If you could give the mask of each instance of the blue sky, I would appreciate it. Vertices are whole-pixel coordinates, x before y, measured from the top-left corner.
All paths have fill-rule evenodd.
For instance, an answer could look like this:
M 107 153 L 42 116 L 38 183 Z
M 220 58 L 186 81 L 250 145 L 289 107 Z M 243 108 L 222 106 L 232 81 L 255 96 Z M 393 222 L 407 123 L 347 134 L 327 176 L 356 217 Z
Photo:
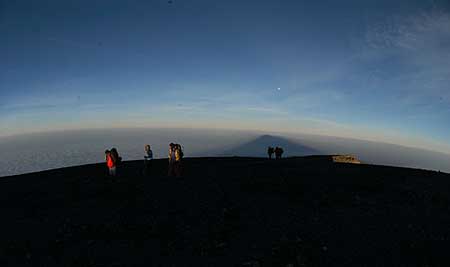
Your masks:
M 49 130 L 108 127 L 172 127 L 253 129 L 266 131 L 301 132 L 384 141 L 450 152 L 450 4 L 446 1 L 201 1 L 196 0 L 150 1 L 22 1 L 0 0 L 0 136 Z

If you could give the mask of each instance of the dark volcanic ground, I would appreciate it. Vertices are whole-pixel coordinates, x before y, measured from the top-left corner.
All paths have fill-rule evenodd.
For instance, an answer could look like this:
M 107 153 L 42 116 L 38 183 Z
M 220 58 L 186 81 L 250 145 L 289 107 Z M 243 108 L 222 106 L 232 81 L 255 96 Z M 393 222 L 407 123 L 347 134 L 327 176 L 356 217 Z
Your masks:
M 167 160 L 154 160 L 153 173 L 148 177 L 142 177 L 143 161 L 125 162 L 116 181 L 107 178 L 104 164 L 80 166 L 0 179 L 1 228 L 0 266 L 273 266 L 448 266 L 450 262 L 449 249 L 450 228 L 449 195 L 450 175 L 436 172 L 379 166 L 340 164 L 329 163 L 328 157 L 306 157 L 272 161 L 248 158 L 210 158 L 184 159 L 185 176 L 181 179 L 167 177 Z

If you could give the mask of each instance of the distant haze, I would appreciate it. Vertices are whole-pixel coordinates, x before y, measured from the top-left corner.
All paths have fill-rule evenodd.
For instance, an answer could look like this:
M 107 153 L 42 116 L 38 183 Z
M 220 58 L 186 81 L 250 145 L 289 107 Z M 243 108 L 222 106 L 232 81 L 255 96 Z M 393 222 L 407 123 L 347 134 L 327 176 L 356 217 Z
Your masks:
M 388 144 L 340 138 L 309 135 L 295 135 L 267 134 L 259 132 L 223 130 L 159 129 L 105 129 L 103 130 L 82 130 L 34 134 L 0 138 L 0 176 L 6 176 L 63 167 L 102 162 L 104 158 L 104 151 L 113 147 L 117 148 L 124 160 L 135 160 L 142 159 L 145 143 L 151 145 L 156 158 L 167 158 L 167 143 L 174 142 L 182 144 L 187 157 L 211 156 L 248 156 L 265 157 L 268 145 L 284 147 L 286 156 L 300 156 L 316 154 L 353 154 L 365 163 L 429 169 L 450 172 L 450 155 L 442 153 Z

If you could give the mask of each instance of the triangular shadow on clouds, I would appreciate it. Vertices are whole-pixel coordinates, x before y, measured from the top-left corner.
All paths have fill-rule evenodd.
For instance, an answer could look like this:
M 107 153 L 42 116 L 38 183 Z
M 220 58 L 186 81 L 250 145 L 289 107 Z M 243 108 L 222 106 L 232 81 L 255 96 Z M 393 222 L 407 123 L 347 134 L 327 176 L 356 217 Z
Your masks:
M 284 148 L 284 156 L 297 156 L 314 155 L 321 154 L 321 152 L 315 149 L 299 143 L 290 140 L 283 137 L 268 135 L 264 135 L 255 139 L 237 146 L 226 151 L 221 154 L 221 156 L 237 156 L 260 157 L 267 157 L 267 150 L 268 146 L 276 147 L 277 146 Z

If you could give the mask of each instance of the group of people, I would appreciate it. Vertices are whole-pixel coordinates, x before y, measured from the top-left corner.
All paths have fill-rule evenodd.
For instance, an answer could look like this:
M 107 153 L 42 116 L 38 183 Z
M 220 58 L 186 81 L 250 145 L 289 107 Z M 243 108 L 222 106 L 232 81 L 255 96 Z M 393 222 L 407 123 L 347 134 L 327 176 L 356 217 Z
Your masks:
M 171 143 L 169 145 L 168 160 L 169 158 L 168 173 L 168 177 L 181 177 L 183 172 L 182 159 L 184 155 L 181 144 Z M 116 148 L 112 148 L 111 150 L 105 150 L 105 158 L 109 173 L 110 176 L 117 176 L 117 167 L 120 163 L 122 159 L 119 155 Z M 150 173 L 153 157 L 153 153 L 151 149 L 151 146 L 147 144 L 144 148 L 145 149 L 144 162 L 144 175 L 148 175 Z M 269 146 L 267 150 L 268 156 L 270 160 L 275 153 L 275 159 L 281 159 L 284 152 L 283 148 L 279 147 L 273 147 Z
M 122 158 L 120 157 L 116 148 L 112 148 L 111 150 L 106 150 L 105 153 L 105 158 L 107 166 L 109 171 L 109 175 L 112 176 L 116 176 L 117 174 L 117 167 L 121 162 Z
M 170 143 L 169 146 L 169 150 L 168 159 L 169 157 L 168 176 L 182 177 L 182 159 L 184 155 L 182 147 L 180 144 Z M 119 155 L 116 148 L 112 148 L 111 150 L 105 150 L 105 156 L 106 164 L 108 168 L 109 175 L 113 177 L 117 175 L 117 167 L 120 163 L 122 159 Z M 144 157 L 144 175 L 148 175 L 150 172 L 152 167 L 153 153 L 151 146 L 147 144 L 144 148 L 145 152 Z
M 269 159 L 272 159 L 274 153 L 275 155 L 275 159 L 281 159 L 282 155 L 284 152 L 283 148 L 279 147 L 278 146 L 274 148 L 270 146 L 269 146 L 267 150 L 268 155 Z

